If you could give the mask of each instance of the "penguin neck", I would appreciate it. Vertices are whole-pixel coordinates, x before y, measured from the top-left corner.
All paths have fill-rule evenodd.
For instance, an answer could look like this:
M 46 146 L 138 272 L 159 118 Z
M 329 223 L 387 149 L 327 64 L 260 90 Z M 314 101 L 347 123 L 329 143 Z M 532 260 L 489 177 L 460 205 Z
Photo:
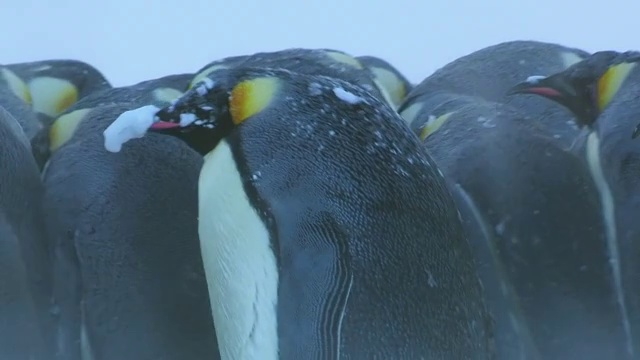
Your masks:
M 209 290 L 211 309 L 222 359 L 278 359 L 279 347 L 277 316 L 279 278 L 277 260 L 271 245 L 270 233 L 246 193 L 241 175 L 228 142 L 224 140 L 205 157 L 199 180 L 199 232 L 202 257 Z

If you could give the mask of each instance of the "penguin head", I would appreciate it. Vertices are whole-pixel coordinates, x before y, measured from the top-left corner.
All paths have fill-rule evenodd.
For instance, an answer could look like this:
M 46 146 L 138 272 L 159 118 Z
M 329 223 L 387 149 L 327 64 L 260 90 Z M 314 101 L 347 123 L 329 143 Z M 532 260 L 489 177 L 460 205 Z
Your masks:
M 614 96 L 635 65 L 640 61 L 640 52 L 629 51 L 622 53 L 611 51 L 601 51 L 593 54 L 584 60 L 573 65 L 561 72 L 547 76 L 531 76 L 527 80 L 516 85 L 509 90 L 507 95 L 526 94 L 539 95 L 554 101 L 568 108 L 576 118 L 578 125 L 592 127 L 598 117 L 611 101 Z
M 110 84 L 100 71 L 88 64 L 78 60 L 70 60 L 60 59 L 58 60 L 49 60 L 21 63 L 7 64 L 2 72 L 16 93 L 26 93 L 26 96 L 19 96 L 37 113 L 42 113 L 50 119 L 54 119 L 82 98 L 94 92 L 110 88 Z M 7 70 L 14 75 L 9 74 Z
M 269 76 L 267 71 L 260 69 L 233 69 L 220 71 L 216 73 L 215 81 L 210 78 L 203 79 L 200 83 L 170 105 L 161 109 L 156 112 L 154 122 L 148 131 L 179 137 L 200 154 L 205 155 L 215 148 L 218 143 L 248 118 L 260 112 L 269 105 L 277 89 L 279 83 L 276 77 Z

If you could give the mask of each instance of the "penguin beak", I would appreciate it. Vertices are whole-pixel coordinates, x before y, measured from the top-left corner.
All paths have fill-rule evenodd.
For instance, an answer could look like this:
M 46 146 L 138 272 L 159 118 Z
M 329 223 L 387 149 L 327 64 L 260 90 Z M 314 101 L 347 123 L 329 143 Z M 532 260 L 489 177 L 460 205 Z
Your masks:
M 587 89 L 581 92 L 570 82 L 565 73 L 561 72 L 547 77 L 531 77 L 526 81 L 516 85 L 508 91 L 507 95 L 524 94 L 531 94 L 541 96 L 555 102 L 571 111 L 578 125 L 583 126 L 591 126 L 594 122 L 598 114 L 592 93 Z
M 507 91 L 507 96 L 510 96 L 518 94 L 532 94 L 542 96 L 554 100 L 565 97 L 567 94 L 559 89 L 567 88 L 559 80 L 556 76 L 545 77 L 537 76 L 533 76 L 526 80 L 516 85 Z
M 174 122 L 158 120 L 158 121 L 153 124 L 149 129 L 150 131 L 159 132 L 165 132 L 168 130 L 176 130 L 180 128 L 180 124 Z
M 214 148 L 224 135 L 224 127 L 219 125 L 217 107 L 206 106 L 205 108 L 186 102 L 175 104 L 159 110 L 155 115 L 155 121 L 147 131 L 171 136 L 182 140 L 193 149 L 202 155 L 205 155 Z
M 148 131 L 173 135 L 180 133 L 190 132 L 199 128 L 214 128 L 215 122 L 215 108 L 210 106 L 202 107 L 200 103 L 203 98 L 195 96 L 193 92 L 191 92 L 176 101 L 171 105 L 160 109 L 155 113 L 155 120 Z
M 152 126 L 147 131 L 166 135 L 177 136 L 179 137 L 181 132 L 183 132 L 187 129 L 181 127 L 179 123 L 171 121 L 158 120 L 152 124 Z

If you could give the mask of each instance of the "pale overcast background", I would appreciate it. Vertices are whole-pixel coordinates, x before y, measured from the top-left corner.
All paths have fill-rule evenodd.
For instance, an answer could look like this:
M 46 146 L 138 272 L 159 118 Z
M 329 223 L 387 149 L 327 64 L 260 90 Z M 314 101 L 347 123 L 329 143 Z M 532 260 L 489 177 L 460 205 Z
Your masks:
M 114 85 L 125 85 L 170 74 L 194 72 L 210 61 L 227 56 L 294 47 L 332 48 L 358 55 L 375 55 L 390 61 L 412 81 L 417 82 L 448 62 L 475 50 L 507 40 L 526 39 L 555 42 L 592 51 L 608 49 L 617 50 L 640 49 L 640 0 L 457 0 L 307 0 L 246 0 L 242 1 L 196 0 L 171 1 L 167 0 L 0 0 L 0 64 L 59 58 L 71 58 L 85 61 L 100 69 Z

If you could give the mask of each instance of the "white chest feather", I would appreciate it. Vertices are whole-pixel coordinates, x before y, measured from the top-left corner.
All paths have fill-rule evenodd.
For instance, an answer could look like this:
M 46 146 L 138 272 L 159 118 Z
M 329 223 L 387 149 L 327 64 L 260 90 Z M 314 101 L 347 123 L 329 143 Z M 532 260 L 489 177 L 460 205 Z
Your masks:
M 277 317 L 276 312 L 278 289 L 278 275 L 275 257 L 270 245 L 269 234 L 266 227 L 250 203 L 242 185 L 241 179 L 228 144 L 222 141 L 213 151 L 206 155 L 199 181 L 199 232 L 202 255 L 220 351 L 223 360 L 250 359 L 273 360 L 278 359 Z
M 87 332 L 86 325 L 86 318 L 84 308 L 84 304 L 81 310 L 81 327 L 80 331 L 81 347 L 80 352 L 81 350 L 81 360 L 94 360 L 94 357 L 92 351 L 89 337 Z
M 620 257 L 620 253 L 617 235 L 615 209 L 615 201 L 610 187 L 607 182 L 601 162 L 600 155 L 600 140 L 596 132 L 592 132 L 588 135 L 586 150 L 586 156 L 590 172 L 600 196 L 602 216 L 603 216 L 606 234 L 606 239 L 609 252 L 609 262 L 612 269 L 614 285 L 614 289 L 622 317 L 622 322 L 627 338 L 627 350 L 630 355 L 634 355 L 630 324 L 625 299 L 624 289 L 621 276 Z

